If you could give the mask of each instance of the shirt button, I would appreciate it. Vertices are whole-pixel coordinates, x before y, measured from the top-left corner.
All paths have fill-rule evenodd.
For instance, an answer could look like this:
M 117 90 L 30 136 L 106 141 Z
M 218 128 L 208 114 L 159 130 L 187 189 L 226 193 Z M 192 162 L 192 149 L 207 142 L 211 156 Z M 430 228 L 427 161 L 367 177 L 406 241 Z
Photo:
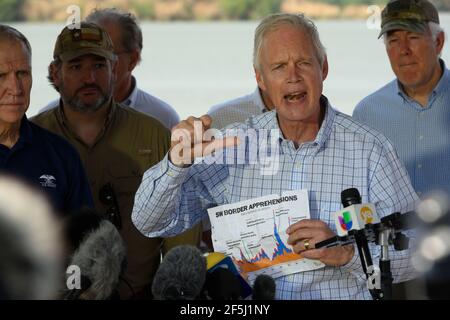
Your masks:
M 296 163 L 295 166 L 297 168 L 301 168 L 301 163 Z
M 422 164 L 418 164 L 418 166 L 417 166 L 419 169 L 422 168 Z
M 423 140 L 424 136 L 422 135 L 420 135 L 419 138 L 421 140 Z

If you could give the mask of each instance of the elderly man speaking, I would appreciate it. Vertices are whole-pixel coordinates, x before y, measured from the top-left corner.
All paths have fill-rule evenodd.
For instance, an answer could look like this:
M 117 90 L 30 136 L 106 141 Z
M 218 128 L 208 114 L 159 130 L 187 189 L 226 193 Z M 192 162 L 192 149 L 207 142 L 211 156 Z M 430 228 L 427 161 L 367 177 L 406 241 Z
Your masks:
M 211 125 L 211 117 L 189 118 L 173 129 L 171 150 L 161 162 L 146 172 L 136 196 L 133 212 L 133 222 L 141 232 L 150 237 L 177 234 L 203 218 L 211 207 L 228 204 L 292 190 L 307 189 L 311 219 L 300 220 L 281 232 L 289 234 L 288 242 L 296 253 L 301 253 L 304 257 L 321 261 L 326 267 L 276 277 L 276 299 L 370 299 L 357 252 L 352 245 L 323 249 L 315 249 L 315 244 L 336 235 L 332 213 L 341 209 L 341 191 L 351 187 L 358 188 L 364 202 L 373 202 L 380 217 L 397 211 L 404 212 L 413 209 L 417 198 L 405 169 L 397 157 L 394 148 L 384 136 L 332 108 L 322 91 L 328 71 L 327 57 L 314 23 L 302 15 L 276 14 L 264 18 L 255 32 L 254 64 L 258 86 L 268 94 L 276 109 L 250 118 L 243 124 L 234 124 L 224 130 L 235 128 L 264 136 L 264 132 L 278 133 L 279 138 L 270 144 L 271 154 L 277 151 L 278 163 L 269 174 L 261 168 L 266 162 L 212 162 L 208 160 L 208 153 L 221 145 L 226 153 L 240 147 L 234 144 L 245 144 L 246 140 L 229 137 L 223 140 L 195 139 L 199 131 L 208 129 Z M 392 252 L 392 270 L 395 280 L 410 276 L 407 252 Z M 179 144 L 185 144 L 189 137 L 195 152 L 179 156 Z M 249 152 L 255 150 L 250 144 L 238 161 L 252 156 Z M 380 253 L 372 248 L 375 261 Z M 204 159 L 192 158 L 198 154 Z M 259 154 L 263 149 L 255 149 Z

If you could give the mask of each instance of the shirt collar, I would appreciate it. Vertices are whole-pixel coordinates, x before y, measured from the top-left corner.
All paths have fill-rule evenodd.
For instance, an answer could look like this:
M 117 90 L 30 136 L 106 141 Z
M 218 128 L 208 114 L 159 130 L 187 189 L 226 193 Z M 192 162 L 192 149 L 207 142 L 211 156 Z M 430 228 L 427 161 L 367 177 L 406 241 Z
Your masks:
M 30 124 L 26 116 L 27 115 L 24 115 L 21 120 L 20 131 L 19 141 L 23 143 L 29 143 L 31 144 L 33 140 L 33 132 Z
M 329 137 L 331 133 L 335 117 L 337 113 L 330 104 L 327 98 L 323 94 L 320 99 L 320 103 L 321 109 L 325 111 L 325 115 L 318 133 L 315 139 L 312 143 L 317 145 L 320 147 L 324 146 Z M 257 123 L 257 128 L 272 129 L 279 130 L 280 136 L 280 141 L 287 140 L 283 138 L 282 132 L 279 126 L 276 114 L 276 110 L 272 110 L 261 115 L 257 117 L 259 119 L 255 122 Z
M 56 115 L 58 122 L 60 122 L 66 128 L 71 132 L 73 132 L 71 130 L 64 112 L 62 101 L 60 98 L 60 104 L 57 109 L 56 111 Z M 111 99 L 109 110 L 105 123 L 102 135 L 106 130 L 114 117 L 116 113 L 117 107 L 117 103 L 115 102 Z
M 446 67 L 445 63 L 441 58 L 440 60 L 440 64 L 443 71 L 441 78 L 437 84 L 433 91 L 434 94 L 439 95 L 443 93 L 449 89 L 450 87 L 450 72 Z
M 123 104 L 127 106 L 136 106 L 136 103 L 138 95 L 138 89 L 136 84 L 136 80 L 133 75 L 132 78 L 132 84 L 131 84 L 133 89 L 130 95 L 120 103 Z
M 261 112 L 265 112 L 269 110 L 267 108 L 265 105 L 261 95 L 261 91 L 260 91 L 259 87 L 257 87 L 253 94 L 253 101 L 255 105 L 259 108 Z

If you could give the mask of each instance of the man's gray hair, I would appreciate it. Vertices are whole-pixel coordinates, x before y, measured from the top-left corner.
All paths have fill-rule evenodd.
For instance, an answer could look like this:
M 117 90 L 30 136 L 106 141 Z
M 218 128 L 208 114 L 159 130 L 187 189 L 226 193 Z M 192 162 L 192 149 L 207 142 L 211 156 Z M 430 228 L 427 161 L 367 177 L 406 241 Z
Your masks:
M 260 54 L 261 48 L 264 38 L 269 32 L 277 30 L 280 26 L 287 25 L 291 25 L 307 32 L 311 39 L 317 55 L 317 58 L 322 66 L 326 57 L 326 52 L 325 48 L 321 42 L 317 29 L 313 21 L 302 14 L 277 13 L 268 16 L 263 19 L 255 30 L 254 44 L 253 61 L 254 66 L 258 71 L 260 68 Z
M 137 50 L 139 54 L 139 62 L 141 58 L 141 53 L 143 46 L 143 38 L 141 29 L 138 24 L 136 18 L 133 14 L 114 8 L 106 8 L 104 9 L 96 9 L 87 16 L 85 20 L 88 22 L 95 23 L 100 25 L 104 22 L 114 22 L 118 24 L 121 31 L 121 44 L 128 53 L 134 50 Z
M 429 29 L 433 40 L 436 40 L 438 35 L 442 32 L 442 33 L 446 34 L 445 33 L 442 27 L 438 24 L 434 22 L 428 22 Z
M 31 46 L 29 42 L 25 36 L 19 31 L 11 26 L 0 24 L 0 41 L 5 39 L 14 41 L 18 41 L 24 44 L 25 47 L 29 55 L 30 61 L 31 62 L 32 51 Z

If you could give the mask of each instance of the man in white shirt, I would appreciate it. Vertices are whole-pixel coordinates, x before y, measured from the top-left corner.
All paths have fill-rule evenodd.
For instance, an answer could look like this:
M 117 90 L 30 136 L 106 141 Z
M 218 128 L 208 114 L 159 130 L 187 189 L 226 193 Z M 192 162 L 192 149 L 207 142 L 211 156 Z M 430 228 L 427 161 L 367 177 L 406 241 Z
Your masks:
M 257 87 L 253 93 L 227 101 L 216 105 L 212 106 L 208 112 L 213 121 L 212 126 L 219 129 L 223 128 L 230 124 L 238 122 L 241 123 L 252 116 L 261 114 L 266 111 L 269 111 L 273 109 L 273 104 L 269 97 L 258 87 Z

